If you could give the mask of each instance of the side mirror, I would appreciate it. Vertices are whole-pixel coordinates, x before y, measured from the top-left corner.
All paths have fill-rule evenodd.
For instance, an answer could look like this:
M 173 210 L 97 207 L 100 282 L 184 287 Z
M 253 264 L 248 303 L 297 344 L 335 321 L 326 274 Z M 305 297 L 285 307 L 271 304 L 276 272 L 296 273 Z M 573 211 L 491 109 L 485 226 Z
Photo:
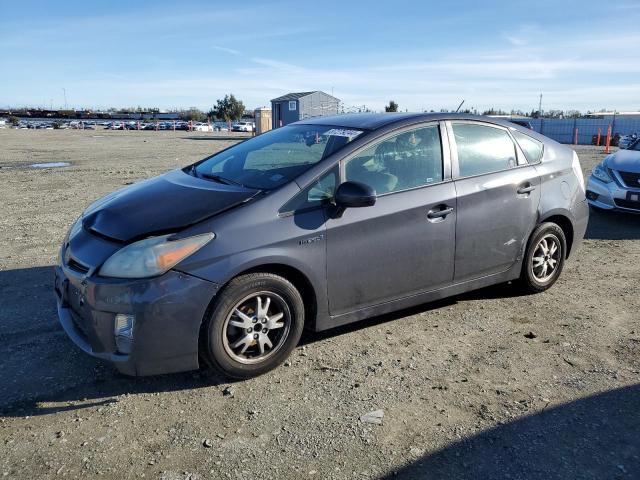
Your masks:
M 376 191 L 371 187 L 363 183 L 352 181 L 348 181 L 339 185 L 335 193 L 335 202 L 338 207 L 345 208 L 354 208 L 372 206 L 376 203 Z

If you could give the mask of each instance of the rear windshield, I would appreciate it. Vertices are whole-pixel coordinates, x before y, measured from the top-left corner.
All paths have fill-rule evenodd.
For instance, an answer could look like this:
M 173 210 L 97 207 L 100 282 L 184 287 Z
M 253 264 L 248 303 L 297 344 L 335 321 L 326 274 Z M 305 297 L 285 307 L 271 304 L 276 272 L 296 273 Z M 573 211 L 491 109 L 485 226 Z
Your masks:
M 194 175 L 223 183 L 236 184 L 255 189 L 268 190 L 276 188 L 292 180 L 320 161 L 342 148 L 361 134 L 363 130 L 358 130 L 316 125 L 290 125 L 271 131 L 238 144 L 195 165 L 190 171 Z

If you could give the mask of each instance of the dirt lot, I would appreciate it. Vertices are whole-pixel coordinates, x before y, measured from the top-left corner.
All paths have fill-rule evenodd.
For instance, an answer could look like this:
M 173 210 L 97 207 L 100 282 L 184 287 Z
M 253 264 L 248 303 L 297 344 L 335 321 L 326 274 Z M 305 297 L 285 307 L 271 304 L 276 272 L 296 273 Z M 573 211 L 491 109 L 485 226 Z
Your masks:
M 288 365 L 255 380 L 233 383 L 207 371 L 148 378 L 127 378 L 76 350 L 57 323 L 52 286 L 52 268 L 65 230 L 91 201 L 128 183 L 187 164 L 236 140 L 234 136 L 175 132 L 40 131 L 0 130 L 0 411 L 0 474 L 7 478 L 379 478 L 394 475 L 398 478 L 640 478 L 640 216 L 592 214 L 585 242 L 568 263 L 559 283 L 547 293 L 523 297 L 506 284 L 321 334 L 307 334 Z M 601 148 L 578 147 L 585 174 L 603 156 Z M 46 170 L 27 169 L 30 163 L 69 161 L 70 167 Z M 363 423 L 359 417 L 376 409 L 385 412 L 382 425 Z

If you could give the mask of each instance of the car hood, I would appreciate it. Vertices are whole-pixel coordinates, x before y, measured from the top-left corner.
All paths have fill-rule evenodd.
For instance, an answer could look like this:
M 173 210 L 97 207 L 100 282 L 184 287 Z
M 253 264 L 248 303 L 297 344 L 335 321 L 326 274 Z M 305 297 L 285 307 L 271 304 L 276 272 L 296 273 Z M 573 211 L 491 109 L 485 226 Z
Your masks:
M 640 151 L 630 150 L 620 150 L 607 158 L 606 166 L 614 170 L 619 170 L 629 172 L 640 173 Z
M 139 182 L 112 193 L 95 202 L 83 213 L 83 225 L 86 230 L 104 237 L 121 242 L 128 242 L 154 234 L 169 233 L 191 225 L 248 201 L 257 194 L 257 190 L 222 184 L 194 177 L 181 170 L 175 170 L 163 175 Z

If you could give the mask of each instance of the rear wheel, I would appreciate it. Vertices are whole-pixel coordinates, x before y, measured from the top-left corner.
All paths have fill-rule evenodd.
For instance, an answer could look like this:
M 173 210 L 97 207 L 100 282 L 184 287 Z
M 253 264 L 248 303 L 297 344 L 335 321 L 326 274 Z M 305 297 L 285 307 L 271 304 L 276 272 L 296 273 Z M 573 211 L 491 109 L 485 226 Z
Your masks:
M 220 293 L 207 323 L 206 334 L 208 356 L 212 364 L 226 375 L 236 378 L 248 378 L 262 374 L 278 366 L 288 357 L 299 341 L 304 326 L 304 306 L 302 298 L 296 288 L 286 279 L 277 275 L 268 273 L 254 273 L 236 277 Z
M 564 266 L 566 247 L 566 239 L 563 231 L 556 223 L 546 222 L 537 227 L 532 234 L 529 241 L 520 279 L 520 283 L 525 290 L 532 293 L 536 293 L 544 291 L 551 287 L 557 280 Z

